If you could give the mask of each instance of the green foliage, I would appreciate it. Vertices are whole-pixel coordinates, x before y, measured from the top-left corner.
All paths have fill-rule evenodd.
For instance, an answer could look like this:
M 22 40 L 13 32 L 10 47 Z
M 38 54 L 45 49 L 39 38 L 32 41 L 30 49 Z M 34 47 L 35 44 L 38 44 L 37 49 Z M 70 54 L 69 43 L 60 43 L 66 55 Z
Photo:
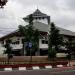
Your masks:
M 61 45 L 63 40 L 62 36 L 59 34 L 59 30 L 56 28 L 54 23 L 51 23 L 50 26 L 49 36 L 49 40 L 48 47 L 49 45 L 48 54 L 49 58 L 53 58 L 56 57 L 56 54 L 59 49 L 59 45 Z
M 49 50 L 49 56 L 48 54 L 49 59 L 54 59 L 56 57 L 56 53 L 57 53 L 55 49 L 56 48 L 51 48 L 53 49 Z
M 72 38 L 68 38 L 68 39 L 65 43 L 66 47 L 68 52 L 71 52 L 74 45 L 73 40 Z
M 71 54 L 68 54 L 67 57 L 68 60 L 72 59 L 71 58 Z
M 72 38 L 68 38 L 68 39 L 65 43 L 67 49 L 67 53 L 68 53 L 67 59 L 70 60 L 71 58 L 72 51 L 74 51 L 75 49 L 75 43 L 73 39 Z
M 51 23 L 51 29 L 50 34 L 51 32 L 50 37 L 52 46 L 58 47 L 57 46 L 61 44 L 62 44 L 62 39 L 63 39 L 61 35 L 59 34 L 59 30 L 56 28 L 54 23 Z M 56 50 L 57 50 L 57 49 L 56 48 Z
M 9 65 L 9 60 L 13 57 L 12 52 L 12 48 L 10 46 L 11 40 L 8 39 L 6 42 L 5 46 L 6 50 L 5 49 L 4 54 L 7 54 L 8 59 L 8 63 Z
M 33 23 L 33 19 L 32 14 L 30 15 L 28 21 L 29 19 L 29 25 L 23 26 L 20 25 L 19 28 L 19 32 L 22 33 L 20 34 L 24 36 L 24 39 L 22 40 L 23 46 L 23 50 L 24 48 L 25 47 L 24 44 L 25 41 L 27 45 L 30 41 L 32 44 L 32 49 L 31 50 L 27 47 L 25 48 L 26 50 L 26 55 L 30 55 L 30 51 L 31 53 L 31 55 L 35 55 L 35 53 L 38 49 L 39 45 L 39 36 L 40 34 L 38 30 L 34 28 Z

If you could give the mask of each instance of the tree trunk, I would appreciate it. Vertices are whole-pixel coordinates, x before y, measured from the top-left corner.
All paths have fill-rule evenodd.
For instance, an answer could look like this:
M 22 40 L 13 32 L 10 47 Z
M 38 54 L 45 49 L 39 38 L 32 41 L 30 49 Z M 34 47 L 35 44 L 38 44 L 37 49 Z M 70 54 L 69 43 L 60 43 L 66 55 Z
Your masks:
M 7 63 L 9 66 L 9 53 L 7 56 Z
M 32 61 L 32 49 L 30 49 L 30 64 Z
M 69 67 L 70 65 L 70 59 L 69 61 Z

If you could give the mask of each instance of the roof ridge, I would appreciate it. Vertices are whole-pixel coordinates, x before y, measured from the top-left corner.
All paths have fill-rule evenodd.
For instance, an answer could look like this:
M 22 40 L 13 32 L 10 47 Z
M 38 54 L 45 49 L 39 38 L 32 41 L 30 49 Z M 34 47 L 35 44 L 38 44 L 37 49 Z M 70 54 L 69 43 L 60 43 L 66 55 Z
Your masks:
M 47 16 L 47 15 L 43 13 L 37 8 L 37 9 L 31 14 L 36 15 L 38 14 Z

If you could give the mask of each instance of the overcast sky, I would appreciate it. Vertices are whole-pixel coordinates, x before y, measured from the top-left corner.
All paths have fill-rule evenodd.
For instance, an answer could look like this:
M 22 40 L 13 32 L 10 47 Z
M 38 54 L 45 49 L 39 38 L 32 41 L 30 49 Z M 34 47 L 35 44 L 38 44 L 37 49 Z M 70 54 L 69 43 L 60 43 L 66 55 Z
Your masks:
M 68 29 L 75 32 L 75 0 L 8 0 L 8 2 L 4 8 L 5 9 L 0 9 L 0 36 L 1 36 L 8 33 L 9 32 L 14 30 L 19 27 L 18 26 L 18 25 L 23 24 L 24 24 L 24 21 L 21 19 L 24 17 L 29 14 L 30 14 L 36 10 L 37 8 L 38 7 L 40 11 L 46 14 L 51 16 L 51 21 L 53 22 L 58 26 L 63 28 Z

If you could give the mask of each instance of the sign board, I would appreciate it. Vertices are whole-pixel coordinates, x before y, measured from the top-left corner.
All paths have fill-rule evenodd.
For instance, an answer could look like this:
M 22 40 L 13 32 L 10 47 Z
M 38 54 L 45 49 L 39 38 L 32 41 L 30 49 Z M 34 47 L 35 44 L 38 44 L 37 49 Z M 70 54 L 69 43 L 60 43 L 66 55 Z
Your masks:
M 29 49 L 30 48 L 32 48 L 32 43 L 30 41 L 28 44 Z

